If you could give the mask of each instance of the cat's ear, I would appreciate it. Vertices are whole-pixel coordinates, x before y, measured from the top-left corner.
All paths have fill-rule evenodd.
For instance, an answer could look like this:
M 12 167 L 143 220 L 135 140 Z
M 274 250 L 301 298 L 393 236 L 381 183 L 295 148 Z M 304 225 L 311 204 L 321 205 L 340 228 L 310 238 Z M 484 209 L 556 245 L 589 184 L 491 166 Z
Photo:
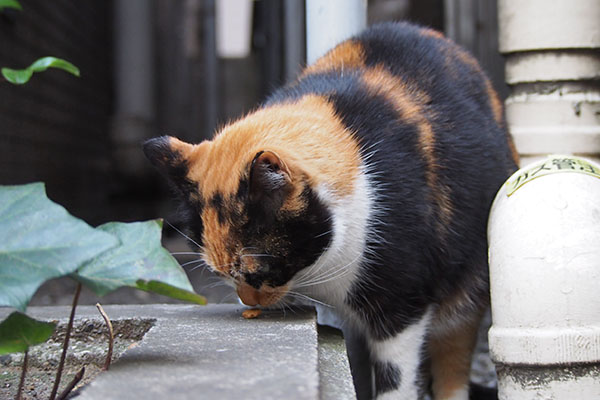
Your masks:
M 143 143 L 143 150 L 146 156 L 153 165 L 164 175 L 175 184 L 177 184 L 186 177 L 188 170 L 188 163 L 190 158 L 194 151 L 194 145 L 186 143 L 176 138 L 169 136 L 163 136 L 151 139 Z
M 286 195 L 291 187 L 292 177 L 290 170 L 283 160 L 275 152 L 269 151 L 261 151 L 256 154 L 252 162 L 250 174 L 250 178 L 249 199 L 251 203 L 261 203 L 267 209 L 277 210 L 282 205 Z

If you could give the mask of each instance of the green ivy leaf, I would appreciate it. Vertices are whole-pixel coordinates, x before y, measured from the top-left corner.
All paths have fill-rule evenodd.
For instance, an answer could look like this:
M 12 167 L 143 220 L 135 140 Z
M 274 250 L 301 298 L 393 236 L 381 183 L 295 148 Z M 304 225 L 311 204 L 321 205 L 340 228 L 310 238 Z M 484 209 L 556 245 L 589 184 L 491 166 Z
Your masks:
M 53 333 L 56 325 L 53 323 L 44 322 L 33 319 L 22 313 L 15 311 L 8 316 L 5 320 L 0 323 L 0 355 L 17 352 L 24 352 L 31 346 L 45 342 Z
M 76 66 L 65 60 L 53 57 L 44 57 L 37 60 L 27 68 L 18 70 L 7 68 L 2 68 L 1 72 L 5 79 L 11 83 L 18 85 L 23 84 L 29 81 L 34 72 L 41 72 L 46 70 L 49 68 L 55 68 L 60 69 L 79 77 L 80 75 L 80 71 Z
M 22 7 L 20 3 L 16 0 L 0 0 L 0 11 L 5 8 L 11 8 L 19 10 L 22 10 Z
M 33 74 L 33 71 L 29 69 L 17 70 L 6 68 L 1 68 L 1 72 L 5 79 L 11 83 L 18 85 L 28 82 Z
M 205 297 L 187 290 L 183 290 L 179 288 L 163 282 L 151 280 L 151 281 L 138 280 L 136 283 L 137 288 L 145 291 L 152 292 L 173 298 L 184 301 L 204 305 L 208 302 Z
M 5 305 L 24 311 L 34 293 L 46 280 L 72 273 L 84 262 L 117 245 L 119 240 L 108 233 L 96 230 L 84 222 L 72 216 L 61 206 L 48 199 L 42 182 L 18 186 L 0 186 L 0 273 L 0 306 Z
M 119 238 L 121 245 L 101 254 L 83 265 L 72 276 L 94 291 L 97 295 L 102 296 L 122 286 L 126 286 L 154 292 L 176 298 L 203 304 L 205 299 L 195 294 L 185 272 L 177 262 L 161 244 L 162 220 L 152 220 L 144 222 L 126 223 L 113 222 L 102 225 L 96 228 Z

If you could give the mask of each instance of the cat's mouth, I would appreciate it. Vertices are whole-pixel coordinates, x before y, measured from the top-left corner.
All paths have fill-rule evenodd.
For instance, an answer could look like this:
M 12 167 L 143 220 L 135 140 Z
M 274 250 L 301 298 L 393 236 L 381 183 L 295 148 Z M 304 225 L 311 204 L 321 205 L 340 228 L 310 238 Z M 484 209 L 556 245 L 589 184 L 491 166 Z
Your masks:
M 263 306 L 269 306 L 274 304 L 284 297 L 288 290 L 287 286 L 271 287 L 264 284 L 258 289 L 256 289 L 246 283 L 241 283 L 237 285 L 237 294 L 243 303 L 249 306 L 254 306 L 258 305 Z

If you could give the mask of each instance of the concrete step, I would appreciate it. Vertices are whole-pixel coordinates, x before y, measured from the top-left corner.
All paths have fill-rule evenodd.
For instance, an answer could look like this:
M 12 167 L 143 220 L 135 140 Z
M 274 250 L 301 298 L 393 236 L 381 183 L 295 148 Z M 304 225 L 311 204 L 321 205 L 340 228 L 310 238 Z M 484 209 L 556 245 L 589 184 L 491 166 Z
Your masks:
M 153 325 L 136 347 L 129 349 L 105 372 L 84 388 L 78 398 L 83 400 L 136 399 L 152 400 L 159 399 L 354 399 L 354 391 L 343 338 L 338 331 L 317 327 L 315 312 L 310 308 L 282 311 L 265 311 L 256 319 L 247 320 L 240 316 L 245 307 L 230 304 L 204 306 L 170 305 L 106 306 L 105 310 L 113 321 L 126 319 L 153 320 Z M 33 307 L 28 310 L 29 315 L 42 319 L 64 319 L 69 313 L 67 307 Z M 77 319 L 100 319 L 95 307 L 80 306 L 77 312 Z M 4 318 L 5 310 L 0 310 L 0 317 Z

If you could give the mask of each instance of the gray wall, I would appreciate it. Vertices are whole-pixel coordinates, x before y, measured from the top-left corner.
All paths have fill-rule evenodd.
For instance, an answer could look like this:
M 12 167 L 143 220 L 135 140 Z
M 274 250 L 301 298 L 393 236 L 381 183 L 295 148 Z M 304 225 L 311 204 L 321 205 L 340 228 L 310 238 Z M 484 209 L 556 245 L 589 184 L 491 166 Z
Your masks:
M 35 75 L 28 84 L 18 87 L 0 80 L 0 184 L 14 184 L 45 180 L 50 197 L 66 206 L 76 214 L 93 221 L 101 220 L 108 195 L 110 184 L 109 140 L 106 134 L 109 122 L 111 93 L 110 88 L 110 2 L 89 0 L 73 1 L 22 0 L 23 12 L 10 10 L 0 13 L 0 67 L 24 68 L 40 57 L 51 55 L 69 60 L 81 69 L 83 75 L 79 79 L 62 71 L 54 70 Z

